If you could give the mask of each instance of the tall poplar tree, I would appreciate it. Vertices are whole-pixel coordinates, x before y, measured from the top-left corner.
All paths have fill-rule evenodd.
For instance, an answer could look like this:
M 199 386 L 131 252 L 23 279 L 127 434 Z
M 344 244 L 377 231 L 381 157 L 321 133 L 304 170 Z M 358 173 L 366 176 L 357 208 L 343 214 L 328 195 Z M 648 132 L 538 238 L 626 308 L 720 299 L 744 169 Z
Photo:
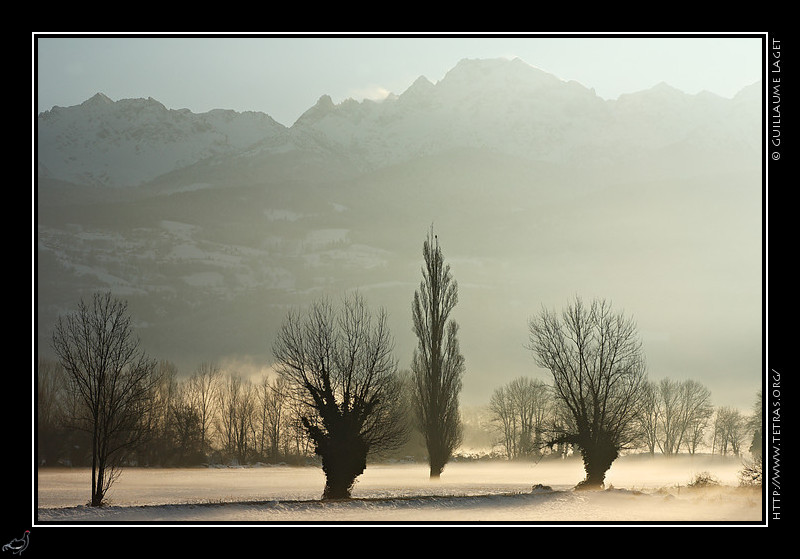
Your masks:
M 438 239 L 432 228 L 423 246 L 424 265 L 422 269 L 423 278 L 419 289 L 415 293 L 412 307 L 413 329 L 418 339 L 418 345 L 413 355 L 412 370 L 416 417 L 427 447 L 431 479 L 438 478 L 455 450 L 461 443 L 463 434 L 459 408 L 459 400 L 465 363 L 459 347 L 457 323 L 449 317 L 458 300 L 458 286 L 445 262 Z

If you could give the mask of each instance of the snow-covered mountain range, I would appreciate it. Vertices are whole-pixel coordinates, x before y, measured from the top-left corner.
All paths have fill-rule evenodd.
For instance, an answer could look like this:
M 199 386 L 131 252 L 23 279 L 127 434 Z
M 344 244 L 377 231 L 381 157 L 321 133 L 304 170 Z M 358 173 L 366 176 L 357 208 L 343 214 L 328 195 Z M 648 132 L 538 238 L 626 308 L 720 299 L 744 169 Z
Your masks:
M 316 151 L 350 161 L 360 169 L 373 169 L 464 147 L 487 149 L 532 160 L 584 165 L 603 159 L 629 157 L 678 145 L 697 150 L 759 148 L 761 85 L 746 88 L 732 100 L 705 93 L 690 96 L 662 83 L 646 91 L 624 95 L 616 100 L 604 101 L 590 89 L 574 81 L 567 82 L 518 60 L 470 60 L 464 59 L 435 84 L 420 76 L 406 91 L 380 102 L 347 100 L 337 105 L 325 94 L 288 129 L 263 113 L 216 110 L 197 115 L 185 109 L 170 110 L 154 99 L 125 99 L 114 102 L 100 92 L 80 105 L 47 111 L 37 116 L 38 175 L 76 183 L 115 186 L 138 185 L 215 156 L 265 156 L 303 150 Z
M 737 325 L 736 367 L 742 371 L 760 359 L 760 320 L 762 84 L 752 84 L 730 100 L 707 93 L 688 95 L 665 84 L 605 101 L 583 84 L 565 81 L 517 60 L 462 60 L 436 84 L 421 76 L 407 90 L 380 102 L 347 100 L 337 105 L 325 94 L 289 128 L 262 113 L 216 110 L 201 114 L 167 108 L 154 99 L 111 100 L 101 93 L 74 107 L 55 107 L 36 116 L 37 168 L 37 352 L 47 356 L 49 335 L 56 318 L 94 290 L 111 290 L 128 300 L 146 346 L 156 357 L 177 362 L 185 374 L 203 360 L 269 366 L 272 337 L 288 305 L 301 304 L 320 294 L 360 288 L 371 303 L 390 309 L 402 367 L 411 358 L 410 303 L 419 279 L 422 241 L 433 222 L 462 291 L 458 312 L 473 377 L 465 377 L 465 389 L 480 399 L 507 379 L 531 371 L 532 365 L 524 348 L 527 317 L 543 305 L 559 306 L 574 293 L 611 298 L 639 317 L 652 341 L 650 356 L 668 377 L 673 369 L 701 368 L 699 355 L 683 362 L 674 348 L 697 345 L 697 335 L 719 351 L 732 340 L 713 331 L 716 319 Z M 676 325 L 690 318 L 690 328 Z

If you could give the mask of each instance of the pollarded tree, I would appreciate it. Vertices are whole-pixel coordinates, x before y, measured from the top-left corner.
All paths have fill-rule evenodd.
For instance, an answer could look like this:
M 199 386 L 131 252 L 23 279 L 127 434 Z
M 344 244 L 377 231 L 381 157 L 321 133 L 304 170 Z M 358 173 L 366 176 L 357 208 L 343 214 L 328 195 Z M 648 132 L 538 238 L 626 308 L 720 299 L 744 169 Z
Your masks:
M 338 313 L 326 299 L 313 303 L 305 316 L 291 312 L 283 323 L 273 348 L 278 373 L 289 382 L 294 397 L 301 405 L 303 427 L 315 446 L 315 453 L 321 457 L 326 479 L 323 499 L 349 498 L 355 480 L 365 470 L 368 456 L 398 448 L 405 442 L 407 434 L 400 392 L 401 384 L 397 372 L 397 363 L 392 354 L 394 346 L 387 324 L 387 315 L 382 309 L 375 317 L 370 313 L 363 298 L 357 294 L 347 298 Z
M 537 364 L 552 371 L 555 397 L 560 400 L 567 411 L 560 431 L 551 435 L 550 443 L 564 442 L 576 445 L 582 454 L 586 476 L 578 488 L 602 488 L 607 471 L 622 449 L 630 448 L 639 438 L 639 409 L 646 381 L 645 362 L 635 323 L 621 313 L 614 313 L 606 301 L 594 300 L 588 308 L 577 298 L 560 315 L 543 309 L 540 315 L 530 320 L 530 346 Z
M 148 434 L 144 418 L 149 418 L 155 389 L 159 382 L 159 371 L 155 362 L 142 351 L 132 329 L 126 303 L 107 294 L 95 294 L 91 303 L 80 302 L 76 313 L 59 318 L 53 334 L 52 346 L 69 378 L 71 392 L 75 399 L 75 424 L 91 434 L 92 457 L 90 505 L 101 506 L 106 493 L 120 472 L 120 468 L 131 452 L 137 448 Z
M 438 478 L 457 447 L 461 444 L 463 433 L 459 408 L 459 399 L 465 367 L 458 340 L 458 324 L 449 317 L 458 300 L 458 287 L 450 272 L 450 267 L 444 263 L 444 257 L 437 238 L 432 229 L 423 245 L 424 265 L 422 269 L 423 277 L 420 287 L 415 293 L 412 307 L 413 329 L 418 339 L 418 345 L 412 360 L 413 387 L 417 422 L 427 447 L 431 478 Z

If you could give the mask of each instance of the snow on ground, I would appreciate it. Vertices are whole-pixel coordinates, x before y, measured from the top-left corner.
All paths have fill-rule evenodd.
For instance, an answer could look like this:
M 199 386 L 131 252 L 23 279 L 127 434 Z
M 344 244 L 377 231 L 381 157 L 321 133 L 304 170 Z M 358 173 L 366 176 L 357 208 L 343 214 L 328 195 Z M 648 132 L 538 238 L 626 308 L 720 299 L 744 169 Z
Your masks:
M 574 485 L 584 477 L 580 460 L 534 464 L 450 463 L 438 483 L 429 480 L 426 464 L 370 465 L 359 478 L 350 501 L 320 502 L 325 475 L 316 467 L 265 466 L 261 467 L 160 469 L 126 468 L 108 495 L 109 506 L 99 508 L 87 507 L 90 478 L 88 469 L 39 469 L 37 477 L 36 523 L 88 524 L 114 522 L 151 524 L 193 522 L 210 523 L 386 523 L 390 524 L 483 522 L 515 524 L 519 523 L 686 522 L 736 523 L 762 521 L 762 491 L 737 487 L 736 472 L 741 463 L 731 460 L 708 463 L 686 459 L 645 463 L 639 460 L 618 460 L 609 472 L 606 491 L 573 491 Z M 707 490 L 686 487 L 696 474 L 709 472 L 723 485 Z M 550 489 L 533 489 L 536 484 L 547 485 Z

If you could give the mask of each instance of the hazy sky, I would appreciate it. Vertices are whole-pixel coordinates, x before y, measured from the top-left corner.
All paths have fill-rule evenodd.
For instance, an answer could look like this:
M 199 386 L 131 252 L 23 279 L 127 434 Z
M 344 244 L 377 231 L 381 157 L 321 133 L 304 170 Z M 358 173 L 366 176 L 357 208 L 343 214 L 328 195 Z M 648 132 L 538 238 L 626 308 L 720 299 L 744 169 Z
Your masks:
M 387 37 L 220 36 L 195 37 L 190 35 L 109 37 L 78 35 L 41 36 L 33 33 L 34 60 L 33 87 L 37 113 L 59 106 L 77 105 L 100 91 L 114 100 L 152 97 L 172 109 L 187 108 L 198 114 L 215 108 L 264 112 L 288 127 L 324 93 L 338 103 L 346 99 L 380 98 L 388 92 L 400 94 L 421 75 L 436 83 L 462 58 L 516 57 L 566 80 L 577 80 L 605 99 L 649 88 L 663 81 L 690 94 L 706 90 L 728 98 L 761 78 L 762 40 L 759 36 L 730 38 L 719 35 L 646 37 L 640 36 L 585 38 L 562 36 L 552 38 L 479 36 L 457 37 L 451 35 Z

